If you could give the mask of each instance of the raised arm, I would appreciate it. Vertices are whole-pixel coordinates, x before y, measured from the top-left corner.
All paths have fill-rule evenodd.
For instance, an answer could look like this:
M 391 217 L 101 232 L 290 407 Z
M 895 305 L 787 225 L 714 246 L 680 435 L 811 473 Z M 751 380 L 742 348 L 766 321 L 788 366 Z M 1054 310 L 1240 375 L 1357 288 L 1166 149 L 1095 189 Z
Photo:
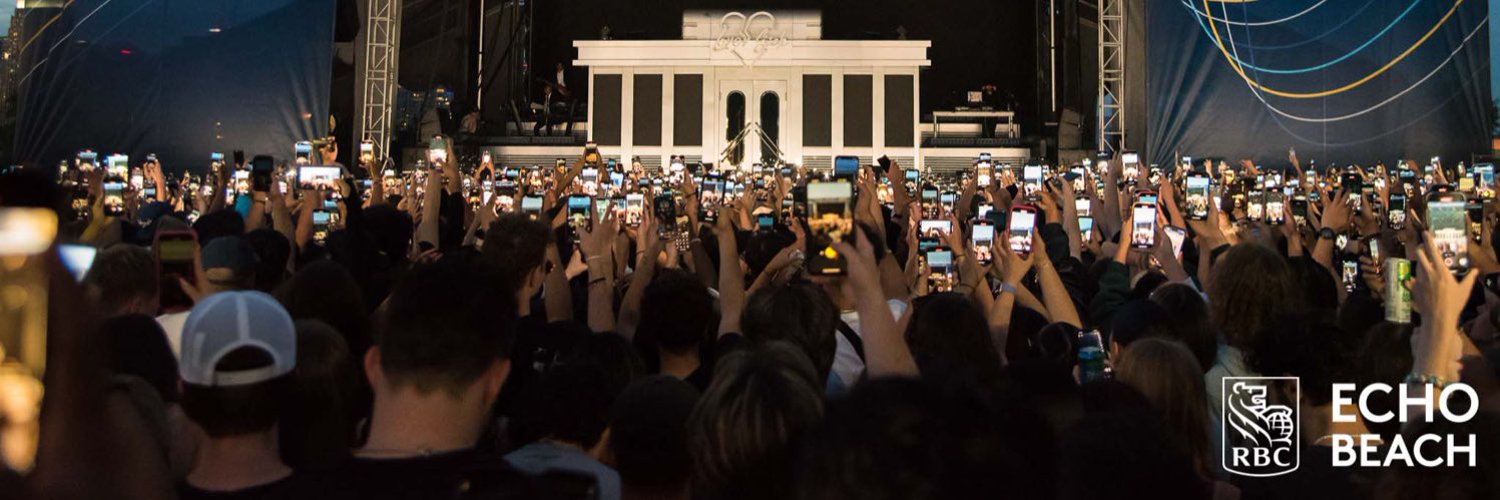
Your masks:
M 719 335 L 742 332 L 740 320 L 746 301 L 746 295 L 743 274 L 739 266 L 739 255 L 734 227 L 726 218 L 721 216 L 714 229 L 718 240 L 719 255 L 718 286 L 721 308 L 721 319 L 718 331 Z
M 865 343 L 867 371 L 871 377 L 898 376 L 919 376 L 919 370 L 890 310 L 881 290 L 874 249 L 861 229 L 856 229 L 855 244 L 838 242 L 834 249 L 847 259 L 848 273 L 843 285 L 845 294 L 854 298 L 861 326 L 861 335 Z
M 585 255 L 585 260 L 588 267 L 588 326 L 592 332 L 613 332 L 616 326 L 613 307 L 614 301 L 614 267 L 611 261 L 613 254 L 612 249 L 618 230 L 617 222 L 610 211 L 602 218 L 598 218 L 598 213 L 591 208 L 590 215 L 595 220 L 591 228 L 587 227 L 580 229 L 580 245 Z

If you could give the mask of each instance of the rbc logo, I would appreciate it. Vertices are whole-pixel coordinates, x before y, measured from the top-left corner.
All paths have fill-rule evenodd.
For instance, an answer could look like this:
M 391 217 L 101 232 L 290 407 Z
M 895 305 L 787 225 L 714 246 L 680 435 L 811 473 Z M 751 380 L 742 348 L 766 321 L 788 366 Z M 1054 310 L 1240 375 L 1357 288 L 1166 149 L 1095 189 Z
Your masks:
M 1223 441 L 1222 466 L 1234 474 L 1255 477 L 1271 477 L 1290 473 L 1298 468 L 1300 456 L 1300 437 L 1297 429 L 1300 392 L 1299 378 L 1294 377 L 1226 377 L 1221 380 L 1224 397 L 1221 410 Z M 1291 389 L 1292 406 L 1268 403 L 1268 395 L 1279 386 Z

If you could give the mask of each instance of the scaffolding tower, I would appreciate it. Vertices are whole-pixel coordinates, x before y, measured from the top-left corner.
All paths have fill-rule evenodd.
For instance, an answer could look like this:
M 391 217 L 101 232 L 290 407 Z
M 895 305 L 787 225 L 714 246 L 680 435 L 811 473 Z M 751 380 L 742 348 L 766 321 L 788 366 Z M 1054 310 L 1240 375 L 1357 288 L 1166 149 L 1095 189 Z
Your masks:
M 1124 102 L 1125 90 L 1126 47 L 1124 42 L 1126 34 L 1125 0 L 1100 0 L 1098 6 L 1099 11 L 1098 78 L 1098 99 L 1097 104 L 1098 142 L 1100 151 L 1114 153 L 1126 149 L 1125 108 Z
M 392 138 L 392 109 L 395 101 L 396 81 L 399 60 L 401 0 L 368 0 L 367 30 L 363 74 L 363 99 L 359 139 L 373 142 L 376 158 L 386 157 Z

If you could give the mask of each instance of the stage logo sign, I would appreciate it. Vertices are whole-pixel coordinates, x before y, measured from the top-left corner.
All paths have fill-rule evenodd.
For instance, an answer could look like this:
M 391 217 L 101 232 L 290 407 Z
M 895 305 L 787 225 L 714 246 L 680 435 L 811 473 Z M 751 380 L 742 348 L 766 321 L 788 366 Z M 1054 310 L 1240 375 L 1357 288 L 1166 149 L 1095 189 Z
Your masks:
M 1298 468 L 1300 456 L 1300 443 L 1298 429 L 1300 390 L 1299 380 L 1295 377 L 1226 377 L 1221 380 L 1224 397 L 1221 410 L 1223 439 L 1222 466 L 1232 473 L 1254 477 L 1271 477 L 1290 473 Z M 1277 399 L 1284 400 L 1286 404 L 1272 403 Z M 1285 396 L 1281 398 L 1272 398 L 1276 395 Z

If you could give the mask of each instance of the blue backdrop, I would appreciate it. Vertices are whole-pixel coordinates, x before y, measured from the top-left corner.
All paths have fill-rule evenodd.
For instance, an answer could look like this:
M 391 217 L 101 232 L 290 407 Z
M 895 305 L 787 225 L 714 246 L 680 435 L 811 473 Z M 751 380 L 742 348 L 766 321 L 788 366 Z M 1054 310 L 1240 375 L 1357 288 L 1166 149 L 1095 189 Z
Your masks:
M 1148 40 L 1148 132 L 1131 143 L 1142 145 L 1156 164 L 1171 165 L 1175 154 L 1257 159 L 1275 164 L 1285 163 L 1285 149 L 1294 146 L 1303 161 L 1369 164 L 1380 159 L 1389 164 L 1401 158 L 1425 159 L 1436 154 L 1456 161 L 1489 150 L 1491 97 L 1488 4 L 1483 0 L 1150 0 Z
M 25 33 L 31 40 L 17 56 L 18 114 L 16 149 L 18 160 L 54 163 L 88 147 L 104 154 L 117 152 L 131 154 L 133 164 L 155 152 L 169 170 L 206 168 L 210 152 L 244 149 L 248 155 L 269 154 L 282 158 L 293 156 L 292 143 L 327 133 L 334 21 L 334 0 L 75 0 L 63 8 L 36 9 L 25 17 Z

